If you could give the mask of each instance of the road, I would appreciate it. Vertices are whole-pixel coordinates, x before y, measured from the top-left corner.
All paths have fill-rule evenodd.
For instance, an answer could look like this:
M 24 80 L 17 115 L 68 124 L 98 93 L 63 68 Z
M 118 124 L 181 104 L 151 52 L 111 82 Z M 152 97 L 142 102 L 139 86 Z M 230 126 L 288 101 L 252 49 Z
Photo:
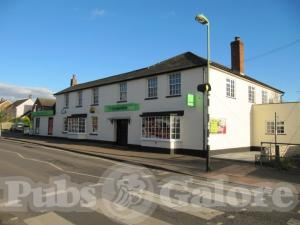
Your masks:
M 259 189 L 255 187 L 223 182 L 219 180 L 202 180 L 197 178 L 155 169 L 151 169 L 110 160 L 60 150 L 27 143 L 0 140 L 0 224 L 29 225 L 75 225 L 147 224 L 160 225 L 180 224 L 184 225 L 199 224 L 213 224 L 217 225 L 234 224 L 250 225 L 255 224 L 292 224 L 300 225 L 300 216 L 299 195 L 291 193 L 292 187 L 286 186 L 276 189 Z M 55 184 L 63 181 L 67 182 L 67 187 L 60 189 Z

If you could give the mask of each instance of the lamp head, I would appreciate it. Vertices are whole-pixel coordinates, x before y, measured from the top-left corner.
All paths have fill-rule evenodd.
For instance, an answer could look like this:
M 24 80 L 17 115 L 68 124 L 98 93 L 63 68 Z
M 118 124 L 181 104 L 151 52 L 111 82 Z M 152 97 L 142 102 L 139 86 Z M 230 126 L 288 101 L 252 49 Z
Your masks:
M 209 23 L 209 21 L 207 17 L 202 14 L 198 14 L 195 18 L 195 20 L 204 25 L 210 24 Z

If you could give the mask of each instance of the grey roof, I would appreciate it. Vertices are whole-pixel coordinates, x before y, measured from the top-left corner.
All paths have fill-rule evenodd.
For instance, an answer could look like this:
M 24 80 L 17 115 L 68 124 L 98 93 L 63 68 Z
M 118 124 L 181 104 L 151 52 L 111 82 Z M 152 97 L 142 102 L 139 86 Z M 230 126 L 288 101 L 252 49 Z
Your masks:
M 20 99 L 22 100 L 18 100 L 12 103 L 9 107 L 11 108 L 16 107 L 22 104 L 28 100 L 29 99 Z
M 65 89 L 54 94 L 54 95 L 58 95 L 70 92 L 75 91 L 106 85 L 121 82 L 152 76 L 157 75 L 161 75 L 167 73 L 188 69 L 205 66 L 207 65 L 207 60 L 203 58 L 198 56 L 191 52 L 187 52 L 182 54 L 181 54 L 158 63 L 151 66 L 129 72 L 96 80 L 84 83 L 79 84 Z M 284 92 L 257 80 L 246 75 L 242 75 L 238 73 L 234 72 L 229 68 L 220 64 L 211 61 L 211 65 L 218 68 L 236 75 L 240 77 L 262 85 L 269 88 L 279 92 L 284 93 Z

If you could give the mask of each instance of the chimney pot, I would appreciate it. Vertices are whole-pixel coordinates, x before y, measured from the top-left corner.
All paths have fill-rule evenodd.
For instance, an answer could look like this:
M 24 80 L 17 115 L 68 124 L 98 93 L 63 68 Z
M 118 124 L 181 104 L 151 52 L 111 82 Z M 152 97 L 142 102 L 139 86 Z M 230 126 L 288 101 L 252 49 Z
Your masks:
M 236 36 L 234 41 L 232 42 L 231 43 L 231 67 L 233 71 L 238 73 L 240 74 L 244 74 L 244 45 L 240 38 L 241 37 Z
M 76 85 L 77 85 L 77 79 L 75 74 L 73 74 L 70 82 L 70 86 L 72 87 Z

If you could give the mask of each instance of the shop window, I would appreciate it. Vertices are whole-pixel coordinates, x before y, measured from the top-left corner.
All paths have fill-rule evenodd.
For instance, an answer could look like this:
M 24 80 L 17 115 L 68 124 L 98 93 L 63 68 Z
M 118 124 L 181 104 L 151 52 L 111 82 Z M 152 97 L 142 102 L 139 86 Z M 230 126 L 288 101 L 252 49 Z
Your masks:
M 163 140 L 179 140 L 180 138 L 180 117 L 176 116 L 151 116 L 147 117 L 143 117 L 142 120 L 142 138 L 148 139 Z

